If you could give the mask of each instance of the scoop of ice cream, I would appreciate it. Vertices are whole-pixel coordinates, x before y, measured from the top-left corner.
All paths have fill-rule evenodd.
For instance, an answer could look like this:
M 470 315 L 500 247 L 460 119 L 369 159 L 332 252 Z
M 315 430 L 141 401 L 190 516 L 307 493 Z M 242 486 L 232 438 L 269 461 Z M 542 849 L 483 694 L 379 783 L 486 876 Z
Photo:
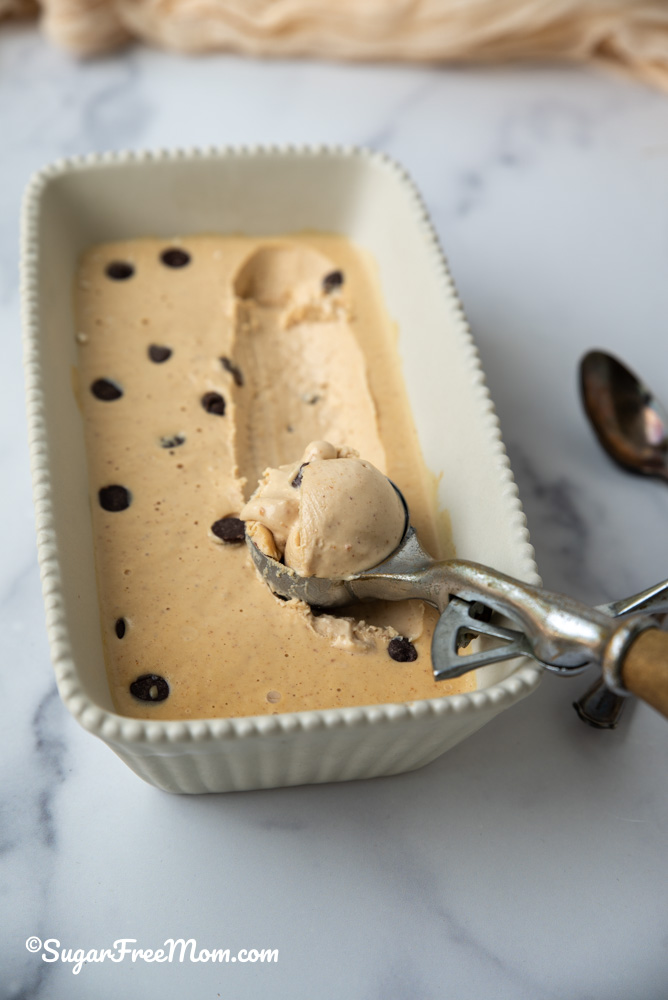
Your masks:
M 300 575 L 338 579 L 371 568 L 386 559 L 399 545 L 405 529 L 405 509 L 396 491 L 386 477 L 372 464 L 359 458 L 356 452 L 320 441 L 309 444 L 300 462 L 267 470 L 258 488 L 241 512 L 240 517 L 248 523 L 248 532 L 260 549 L 272 558 L 281 559 Z

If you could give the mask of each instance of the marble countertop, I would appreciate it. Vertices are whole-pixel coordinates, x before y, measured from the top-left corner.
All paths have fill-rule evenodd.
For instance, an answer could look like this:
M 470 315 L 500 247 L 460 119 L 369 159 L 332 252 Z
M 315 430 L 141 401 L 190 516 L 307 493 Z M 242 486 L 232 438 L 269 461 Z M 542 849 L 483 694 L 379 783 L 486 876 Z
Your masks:
M 373 146 L 397 158 L 416 179 L 435 221 L 477 341 L 516 476 L 544 584 L 595 604 L 629 594 L 668 575 L 668 494 L 663 483 L 626 477 L 600 452 L 583 418 L 577 394 L 576 365 L 586 349 L 601 345 L 624 357 L 668 401 L 668 97 L 619 78 L 571 68 L 451 69 L 258 62 L 226 56 L 190 59 L 139 49 L 79 65 L 48 47 L 29 26 L 0 31 L 2 182 L 0 186 L 0 283 L 2 462 L 0 600 L 2 659 L 0 998 L 181 998 L 455 998 L 459 1000 L 663 1000 L 668 994 L 668 899 L 665 891 L 668 827 L 668 727 L 644 704 L 631 704 L 617 730 L 600 733 L 581 724 L 570 705 L 588 682 L 547 676 L 538 691 L 429 766 L 409 775 L 356 783 L 205 797 L 171 797 L 144 784 L 68 715 L 56 693 L 46 640 L 34 535 L 23 402 L 17 256 L 20 197 L 32 171 L 60 157 L 96 150 L 264 142 L 339 142 Z M 196 939 L 198 948 L 279 949 L 278 963 L 110 962 L 83 966 L 42 960 L 25 946 L 32 936 L 75 950 L 110 948 L 117 939 L 136 939 L 135 947 L 158 948 L 168 938 Z

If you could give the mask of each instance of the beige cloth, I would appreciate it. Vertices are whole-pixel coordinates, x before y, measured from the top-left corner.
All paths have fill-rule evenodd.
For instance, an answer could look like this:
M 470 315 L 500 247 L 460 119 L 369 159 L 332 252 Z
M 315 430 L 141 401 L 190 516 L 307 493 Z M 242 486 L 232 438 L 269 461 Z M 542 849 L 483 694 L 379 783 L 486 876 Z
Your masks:
M 630 71 L 645 80 L 668 89 L 668 0 L 40 0 L 45 31 L 57 44 L 81 56 L 108 50 L 134 37 L 162 47 L 191 53 L 222 50 L 269 56 L 309 56 L 354 60 L 397 60 L 419 62 L 442 62 L 526 60 L 602 60 Z M 20 14 L 34 6 L 31 0 L 0 0 L 0 17 Z
M 7 18 L 15 19 L 34 16 L 38 11 L 37 0 L 0 0 L 0 19 Z

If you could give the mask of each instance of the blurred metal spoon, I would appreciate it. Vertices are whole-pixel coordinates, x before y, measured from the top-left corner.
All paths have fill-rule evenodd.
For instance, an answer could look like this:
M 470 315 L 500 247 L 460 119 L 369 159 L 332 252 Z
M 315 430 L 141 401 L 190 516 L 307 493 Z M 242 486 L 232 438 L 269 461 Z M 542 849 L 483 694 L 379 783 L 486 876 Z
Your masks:
M 601 444 L 613 460 L 629 471 L 668 480 L 668 414 L 650 390 L 624 365 L 616 358 L 600 350 L 588 352 L 580 363 L 580 384 L 582 401 L 589 420 Z
M 585 355 L 580 364 L 580 388 L 583 407 L 600 443 L 613 460 L 627 471 L 668 480 L 668 413 L 650 390 L 641 382 L 639 378 L 615 357 L 603 351 L 595 350 Z M 598 728 L 615 728 L 626 700 L 609 690 L 601 678 L 573 705 L 581 719 Z M 609 613 L 620 615 L 636 608 L 620 607 L 625 602 L 619 602 L 619 607 L 611 605 Z M 661 612 L 665 610 L 660 601 L 656 601 L 656 608 L 645 607 L 646 611 Z

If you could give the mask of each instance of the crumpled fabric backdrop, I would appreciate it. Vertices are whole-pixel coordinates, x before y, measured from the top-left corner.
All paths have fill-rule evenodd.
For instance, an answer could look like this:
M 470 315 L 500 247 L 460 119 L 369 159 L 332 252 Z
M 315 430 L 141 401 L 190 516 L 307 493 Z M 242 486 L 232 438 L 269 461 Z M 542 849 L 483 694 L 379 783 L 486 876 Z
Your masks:
M 530 60 L 602 61 L 630 72 L 650 83 L 668 90 L 668 0 L 335 0 L 199 0 L 0 0 L 0 18 L 40 16 L 43 29 L 54 43 L 81 57 L 110 50 L 135 38 L 162 47 L 191 53 L 224 50 L 264 56 L 311 56 L 345 60 L 439 62 Z

